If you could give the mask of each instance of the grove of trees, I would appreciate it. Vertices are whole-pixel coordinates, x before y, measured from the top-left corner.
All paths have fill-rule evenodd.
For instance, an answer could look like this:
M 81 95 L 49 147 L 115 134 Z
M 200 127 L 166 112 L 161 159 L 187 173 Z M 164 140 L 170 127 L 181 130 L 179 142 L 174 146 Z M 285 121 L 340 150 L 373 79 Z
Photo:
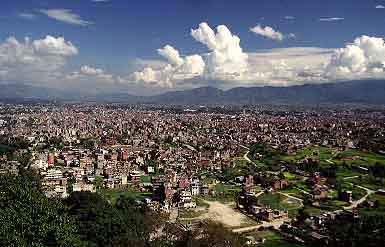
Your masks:
M 244 246 L 245 240 L 238 235 L 231 232 L 218 223 L 208 222 L 203 222 L 199 228 L 194 230 L 186 230 L 177 223 L 168 223 L 165 216 L 156 211 L 149 209 L 146 205 L 131 198 L 121 197 L 113 205 L 99 193 L 79 192 L 72 193 L 67 199 L 47 198 L 40 188 L 38 176 L 31 171 L 22 171 L 19 176 L 9 175 L 0 175 L 0 246 L 19 247 L 47 247 L 51 246 L 86 247 L 167 247 L 189 246 L 204 247 L 230 247 Z

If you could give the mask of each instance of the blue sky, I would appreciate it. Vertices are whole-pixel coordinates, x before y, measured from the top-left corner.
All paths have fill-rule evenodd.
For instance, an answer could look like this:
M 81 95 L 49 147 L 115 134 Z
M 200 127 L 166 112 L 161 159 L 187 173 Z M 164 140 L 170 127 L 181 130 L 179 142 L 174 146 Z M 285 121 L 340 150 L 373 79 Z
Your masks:
M 56 38 L 62 37 L 79 51 L 75 54 L 66 55 L 60 67 L 60 73 L 76 73 L 83 65 L 96 70 L 89 75 L 104 73 L 114 77 L 114 84 L 110 88 L 127 88 L 142 93 L 148 90 L 159 92 L 169 89 L 200 86 L 193 81 L 207 81 L 203 85 L 216 81 L 218 85 L 225 88 L 240 85 L 242 81 L 247 81 L 246 85 L 260 85 L 262 80 L 274 81 L 271 75 L 254 80 L 249 74 L 235 79 L 231 76 L 218 76 L 219 71 L 226 74 L 226 67 L 204 55 L 214 51 L 191 35 L 191 29 L 197 29 L 200 23 L 205 22 L 214 30 L 219 25 L 225 25 L 232 35 L 239 37 L 242 52 L 249 55 L 247 64 L 257 56 L 272 52 L 281 52 L 282 57 L 275 61 L 269 60 L 276 67 L 290 67 L 290 71 L 298 74 L 298 61 L 290 61 L 291 48 L 315 47 L 320 49 L 325 48 L 346 48 L 346 44 L 364 35 L 375 38 L 383 38 L 385 34 L 385 0 L 250 0 L 236 1 L 214 0 L 115 0 L 103 1 L 81 0 L 2 0 L 0 12 L 0 43 L 6 42 L 9 37 L 14 37 L 21 43 L 26 36 L 32 40 L 42 40 L 48 35 Z M 183 57 L 195 54 L 202 56 L 204 64 L 202 69 L 194 70 L 198 76 L 186 76 L 176 67 L 187 63 L 171 64 L 174 68 L 166 73 L 179 73 L 178 80 L 165 75 L 162 67 L 171 62 L 159 55 L 157 50 L 169 44 Z M 342 76 L 333 72 L 334 77 L 318 76 L 321 65 L 309 69 L 315 75 L 299 82 L 304 83 L 318 77 L 317 81 L 348 79 L 354 75 Z M 347 64 L 343 57 L 350 52 L 346 51 L 335 61 L 336 70 L 346 72 L 345 67 L 357 74 L 356 64 Z M 40 81 L 33 76 L 19 79 L 14 76 L 4 76 L 10 73 L 9 64 L 4 65 L 3 81 Z M 131 75 L 137 68 L 139 72 L 149 66 L 155 74 L 159 72 L 163 76 L 150 76 L 150 80 L 143 80 L 144 74 L 135 76 Z M 279 84 L 289 85 L 292 80 L 299 81 L 288 76 L 280 76 Z M 382 63 L 382 57 L 374 61 L 366 52 L 366 65 L 373 63 Z M 281 40 L 269 32 L 265 32 L 265 27 L 271 27 L 274 32 L 282 35 Z M 81 87 L 80 83 L 89 86 L 91 81 L 81 77 L 76 83 Z M 365 73 L 359 69 L 363 77 L 378 77 L 378 73 L 372 76 L 365 67 Z M 225 54 L 235 63 L 240 64 L 236 54 Z M 259 72 L 257 67 L 262 62 L 258 60 L 252 67 L 255 73 Z M 249 30 L 258 25 L 262 28 L 256 33 Z M 309 52 L 310 57 L 315 51 L 302 50 L 296 49 L 300 53 Z M 333 51 L 321 50 L 326 54 L 333 57 Z M 262 67 L 261 73 L 267 73 L 268 68 Z M 57 84 L 62 84 L 64 79 L 57 78 Z M 326 57 L 324 67 L 331 63 Z M 353 63 L 363 59 L 355 57 Z M 63 11 L 73 17 L 63 16 Z M 40 84 L 48 84 L 42 78 Z M 308 66 L 305 60 L 301 67 Z M 360 44 L 356 43 L 359 48 L 365 50 Z M 168 83 L 156 82 L 163 79 Z M 233 75 L 236 70 L 228 72 Z M 273 50 L 280 47 L 284 50 Z

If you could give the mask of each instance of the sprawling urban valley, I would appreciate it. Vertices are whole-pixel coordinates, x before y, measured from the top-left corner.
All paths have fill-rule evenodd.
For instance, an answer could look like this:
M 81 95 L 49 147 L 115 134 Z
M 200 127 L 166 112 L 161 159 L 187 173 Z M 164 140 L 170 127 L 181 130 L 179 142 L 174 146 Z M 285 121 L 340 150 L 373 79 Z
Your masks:
M 333 246 L 347 244 L 344 235 L 357 231 L 364 233 L 373 241 L 384 232 L 382 220 L 385 216 L 385 111 L 381 109 L 357 109 L 350 107 L 332 109 L 319 107 L 298 109 L 274 106 L 179 107 L 75 104 L 34 104 L 28 105 L 4 104 L 0 107 L 0 176 L 21 176 L 26 170 L 34 172 L 46 197 L 56 200 L 67 200 L 77 194 L 84 193 L 98 195 L 112 205 L 118 204 L 121 198 L 129 198 L 163 216 L 164 221 L 183 232 L 194 231 L 207 221 L 217 222 L 233 234 L 241 236 L 249 246 Z M 152 239 L 162 238 L 166 230 L 152 234 Z M 335 226 L 346 225 L 347 229 Z

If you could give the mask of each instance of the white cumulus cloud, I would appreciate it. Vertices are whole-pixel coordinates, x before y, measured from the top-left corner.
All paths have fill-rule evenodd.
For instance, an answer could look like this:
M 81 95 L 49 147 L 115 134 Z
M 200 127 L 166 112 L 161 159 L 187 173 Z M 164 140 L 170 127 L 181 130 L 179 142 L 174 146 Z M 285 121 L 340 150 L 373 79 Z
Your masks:
M 0 44 L 0 66 L 3 70 L 8 71 L 7 75 L 13 75 L 13 77 L 23 76 L 23 75 L 27 76 L 31 73 L 36 73 L 38 74 L 43 71 L 48 72 L 52 72 L 61 68 L 66 64 L 67 58 L 77 54 L 78 50 L 71 42 L 67 42 L 62 36 L 57 38 L 50 36 L 46 36 L 46 38 L 32 41 L 28 38 L 25 38 L 24 41 L 18 41 L 15 37 L 10 37 L 4 42 Z
M 176 66 L 179 66 L 184 63 L 183 59 L 180 57 L 179 53 L 176 49 L 169 45 L 166 45 L 166 46 L 158 50 L 159 55 L 163 56 L 165 58 L 172 64 Z
M 144 82 L 148 85 L 168 87 L 171 88 L 175 87 L 194 86 L 189 78 L 203 86 L 214 82 L 217 87 L 228 88 L 236 86 L 255 85 L 284 85 L 299 84 L 305 81 L 311 80 L 319 82 L 325 66 L 334 50 L 328 49 L 306 47 L 289 48 L 260 51 L 253 53 L 245 53 L 240 45 L 240 40 L 238 36 L 232 34 L 230 30 L 224 25 L 218 26 L 215 31 L 206 23 L 201 23 L 198 28 L 190 30 L 193 38 L 207 47 L 208 52 L 200 55 L 181 56 L 176 49 L 168 45 L 158 50 L 158 53 L 167 60 L 167 64 L 160 67 L 161 63 L 151 61 L 149 64 L 157 65 L 159 67 L 148 66 L 132 74 L 133 80 L 137 82 Z
M 238 36 L 232 34 L 228 28 L 224 25 L 220 25 L 216 28 L 216 32 L 206 23 L 201 23 L 197 29 L 192 29 L 191 34 L 195 40 L 207 46 L 210 51 L 205 57 L 207 61 L 206 72 L 206 76 L 212 79 L 218 79 L 232 77 L 239 77 L 248 70 L 248 55 L 244 52 L 240 45 L 240 40 Z
M 273 29 L 272 27 L 268 26 L 262 27 L 264 26 L 258 25 L 251 28 L 249 30 L 257 35 L 259 35 L 269 39 L 280 41 L 284 40 L 286 38 L 294 38 L 296 37 L 295 34 L 291 33 L 287 35 Z
M 89 65 L 85 65 L 81 66 L 79 71 L 73 72 L 71 74 L 67 75 L 66 79 L 72 80 L 79 79 L 86 79 L 84 78 L 90 77 L 96 79 L 101 82 L 108 82 L 112 83 L 113 82 L 117 82 L 118 80 L 114 75 L 106 73 L 103 69 L 93 67 Z
M 92 22 L 84 20 L 77 14 L 72 12 L 72 10 L 68 9 L 41 9 L 40 12 L 55 20 L 70 24 L 84 26 L 95 24 Z
M 143 70 L 132 73 L 132 79 L 137 82 L 143 82 L 163 87 L 174 87 L 177 81 L 181 81 L 199 76 L 203 74 L 205 67 L 205 63 L 200 55 L 193 55 L 181 57 L 178 50 L 167 44 L 164 48 L 158 49 L 158 53 L 167 60 L 168 64 L 165 65 L 160 68 L 145 67 Z
M 80 73 L 85 75 L 94 76 L 101 75 L 105 72 L 101 69 L 96 68 L 86 65 L 85 65 L 80 68 Z
M 385 59 L 385 46 L 383 38 L 365 36 L 365 35 L 355 39 L 353 43 L 347 44 L 345 48 L 337 49 L 332 56 L 326 68 L 326 75 L 333 78 L 349 78 L 372 77 L 384 77 Z
M 268 26 L 264 27 L 260 26 L 262 25 L 257 25 L 257 26 L 250 28 L 250 31 L 256 34 L 270 39 L 282 41 L 284 37 L 284 35 L 280 32 L 276 31 L 271 27 Z
M 55 38 L 55 37 L 47 35 L 45 39 L 33 41 L 33 45 L 37 53 L 40 53 L 48 55 L 52 55 L 69 56 L 76 55 L 78 54 L 78 50 L 72 43 L 68 41 L 68 42 L 62 37 Z
M 314 47 L 297 47 L 261 50 L 245 53 L 241 47 L 239 37 L 235 35 L 224 25 L 220 25 L 214 30 L 206 23 L 201 23 L 197 28 L 191 30 L 191 34 L 194 39 L 207 47 L 208 51 L 199 55 L 182 56 L 176 49 L 168 45 L 157 51 L 168 62 L 164 64 L 158 60 L 144 61 L 139 62 L 147 65 L 143 69 L 133 73 L 130 77 L 137 82 L 145 82 L 144 86 L 153 86 L 167 88 L 187 88 L 210 85 L 226 89 L 238 86 L 253 86 L 268 85 L 281 86 L 298 85 L 306 83 L 318 83 L 342 80 L 369 78 L 385 78 L 385 46 L 383 38 L 364 36 L 356 38 L 353 43 L 347 45 L 343 48 L 338 49 Z
M 61 88 L 64 86 L 63 81 L 66 75 L 66 66 L 70 58 L 78 54 L 78 50 L 76 46 L 62 37 L 55 37 L 47 35 L 45 38 L 33 40 L 27 37 L 23 40 L 19 40 L 14 37 L 10 37 L 0 43 L 0 83 L 18 83 Z

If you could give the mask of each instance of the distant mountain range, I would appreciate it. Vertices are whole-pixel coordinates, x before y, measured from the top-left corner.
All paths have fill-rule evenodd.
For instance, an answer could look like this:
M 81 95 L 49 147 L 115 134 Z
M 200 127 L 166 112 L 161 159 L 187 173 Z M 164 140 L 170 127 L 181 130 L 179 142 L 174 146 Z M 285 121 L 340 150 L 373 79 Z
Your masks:
M 158 104 L 187 105 L 215 105 L 238 104 L 300 104 L 304 105 L 311 104 L 340 104 L 351 103 L 362 104 L 385 105 L 385 81 L 381 80 L 361 80 L 359 81 L 352 81 L 322 84 L 308 84 L 299 86 L 281 87 L 273 87 L 269 86 L 259 87 L 239 87 L 224 91 L 213 87 L 203 87 L 190 90 L 169 92 L 154 96 L 136 96 L 125 93 L 114 93 L 90 95 L 81 95 L 76 93 L 16 84 L 0 85 L 0 101 L 8 101 L 17 100 L 21 101 L 40 100 L 45 101 L 49 100 L 64 101 L 84 101 L 124 103 L 133 104 L 137 103 Z

